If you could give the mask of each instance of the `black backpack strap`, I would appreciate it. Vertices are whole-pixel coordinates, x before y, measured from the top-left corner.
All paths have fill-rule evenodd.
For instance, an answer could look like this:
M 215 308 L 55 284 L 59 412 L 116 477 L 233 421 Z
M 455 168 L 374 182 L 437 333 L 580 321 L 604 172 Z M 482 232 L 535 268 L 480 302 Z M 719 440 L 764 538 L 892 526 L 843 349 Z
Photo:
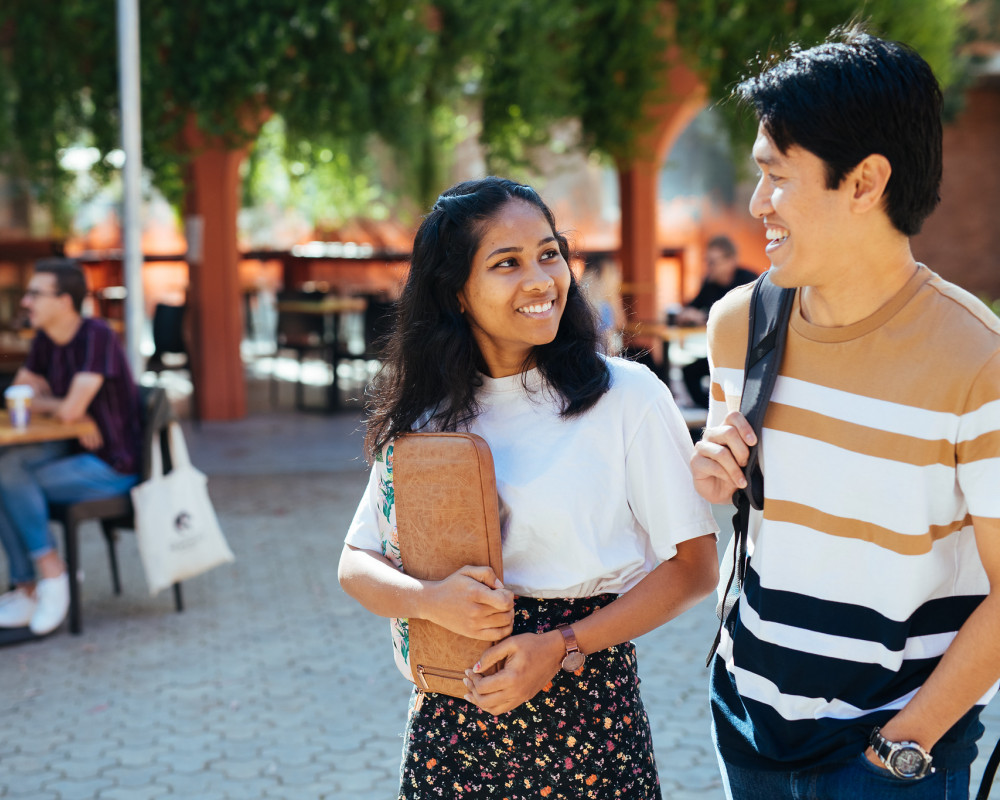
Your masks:
M 752 297 L 749 321 L 749 335 L 740 410 L 752 427 L 759 443 L 766 409 L 780 368 L 795 291 L 774 286 L 766 271 L 755 283 Z M 744 470 L 748 485 L 744 491 L 753 509 L 763 510 L 763 476 L 759 466 L 759 445 L 751 448 L 747 464 Z
M 747 351 L 740 411 L 752 427 L 757 438 L 757 445 L 751 447 L 747 464 L 744 469 L 748 487 L 734 493 L 733 500 L 736 510 L 733 519 L 734 536 L 733 563 L 725 594 L 716 607 L 720 625 L 706 663 L 710 663 L 719 644 L 723 625 L 732 633 L 736 619 L 732 612 L 738 601 L 745 577 L 747 540 L 750 509 L 762 510 L 764 499 L 763 475 L 759 465 L 759 446 L 765 413 L 781 363 L 795 291 L 774 286 L 766 271 L 754 284 L 750 302 Z
M 980 787 L 975 800 L 985 800 L 988 798 L 1000 760 L 1000 742 L 999 740 L 989 759 L 982 778 Z

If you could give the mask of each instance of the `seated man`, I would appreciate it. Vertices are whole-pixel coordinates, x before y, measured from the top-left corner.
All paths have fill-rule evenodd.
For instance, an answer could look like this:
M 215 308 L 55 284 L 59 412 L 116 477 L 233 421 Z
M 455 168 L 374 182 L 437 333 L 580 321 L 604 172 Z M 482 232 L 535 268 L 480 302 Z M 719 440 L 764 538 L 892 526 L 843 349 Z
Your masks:
M 758 277 L 755 273 L 738 265 L 735 246 L 727 236 L 721 235 L 712 238 L 706 248 L 706 275 L 699 292 L 677 316 L 677 323 L 681 325 L 705 325 L 712 305 L 736 287 L 753 281 Z M 682 368 L 685 385 L 694 405 L 700 408 L 708 408 L 709 398 L 705 383 L 709 375 L 708 358 L 700 358 Z
M 69 603 L 68 575 L 49 530 L 48 502 L 76 502 L 123 494 L 138 482 L 141 430 L 138 393 L 121 343 L 102 320 L 82 318 L 80 311 L 87 290 L 85 278 L 77 263 L 64 258 L 39 261 L 21 302 L 36 333 L 25 365 L 17 373 L 13 382 L 33 387 L 32 413 L 49 414 L 69 423 L 91 416 L 99 431 L 80 440 L 21 445 L 0 449 L 0 540 L 7 554 L 14 590 L 0 597 L 0 627 L 30 626 L 32 632 L 41 636 L 57 628 L 66 616 Z

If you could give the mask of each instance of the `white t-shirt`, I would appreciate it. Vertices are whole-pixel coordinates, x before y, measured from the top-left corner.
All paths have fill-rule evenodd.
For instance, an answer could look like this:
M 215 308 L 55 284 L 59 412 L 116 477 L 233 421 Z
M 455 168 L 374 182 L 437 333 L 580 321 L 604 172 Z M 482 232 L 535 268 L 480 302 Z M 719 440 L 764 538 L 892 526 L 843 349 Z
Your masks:
M 693 446 L 686 426 L 666 386 L 644 366 L 616 358 L 607 359 L 613 385 L 594 407 L 580 416 L 564 418 L 537 370 L 501 379 L 485 378 L 477 397 L 482 411 L 468 427 L 487 441 L 493 454 L 500 500 L 504 585 L 518 595 L 541 598 L 572 598 L 628 591 L 658 564 L 674 556 L 677 544 L 718 530 L 708 505 L 694 490 L 688 462 Z M 398 564 L 398 545 L 394 535 L 394 510 L 384 494 L 388 479 L 391 485 L 391 458 L 377 461 L 345 540 L 352 546 L 385 554 Z

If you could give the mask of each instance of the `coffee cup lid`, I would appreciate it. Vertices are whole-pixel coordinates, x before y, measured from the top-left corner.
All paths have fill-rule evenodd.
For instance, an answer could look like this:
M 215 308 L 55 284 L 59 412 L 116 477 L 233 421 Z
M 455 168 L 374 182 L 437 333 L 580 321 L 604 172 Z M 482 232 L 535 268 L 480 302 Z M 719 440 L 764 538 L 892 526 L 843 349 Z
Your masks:
M 24 384 L 17 384 L 8 387 L 4 393 L 5 397 L 10 398 L 31 398 L 34 394 L 32 387 Z

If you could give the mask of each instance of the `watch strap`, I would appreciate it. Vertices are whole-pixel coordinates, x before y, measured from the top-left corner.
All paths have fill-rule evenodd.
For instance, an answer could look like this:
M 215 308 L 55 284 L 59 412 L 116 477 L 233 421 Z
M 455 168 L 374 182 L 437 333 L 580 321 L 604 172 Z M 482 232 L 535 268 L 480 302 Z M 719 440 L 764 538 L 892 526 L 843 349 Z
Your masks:
M 557 626 L 557 630 L 562 634 L 565 650 L 565 655 L 561 663 L 562 669 L 571 672 L 575 672 L 581 668 L 585 661 L 585 656 L 579 648 L 575 633 L 569 624 L 564 623 Z
M 888 741 L 885 737 L 881 735 L 879 727 L 875 727 L 869 737 L 869 744 L 880 759 L 885 763 L 892 750 L 892 743 Z
M 575 633 L 569 624 L 564 623 L 557 626 L 563 637 L 565 649 L 567 653 L 575 652 L 579 651 L 579 648 Z
M 933 760 L 931 755 L 921 746 L 917 743 L 908 741 L 898 742 L 893 742 L 885 738 L 880 731 L 880 727 L 875 727 L 870 735 L 869 744 L 887 769 L 898 778 L 909 780 L 920 778 L 936 770 L 931 766 Z M 892 757 L 895 751 L 909 750 L 918 752 L 923 762 L 922 767 L 919 771 L 913 774 L 902 774 L 895 765 Z

